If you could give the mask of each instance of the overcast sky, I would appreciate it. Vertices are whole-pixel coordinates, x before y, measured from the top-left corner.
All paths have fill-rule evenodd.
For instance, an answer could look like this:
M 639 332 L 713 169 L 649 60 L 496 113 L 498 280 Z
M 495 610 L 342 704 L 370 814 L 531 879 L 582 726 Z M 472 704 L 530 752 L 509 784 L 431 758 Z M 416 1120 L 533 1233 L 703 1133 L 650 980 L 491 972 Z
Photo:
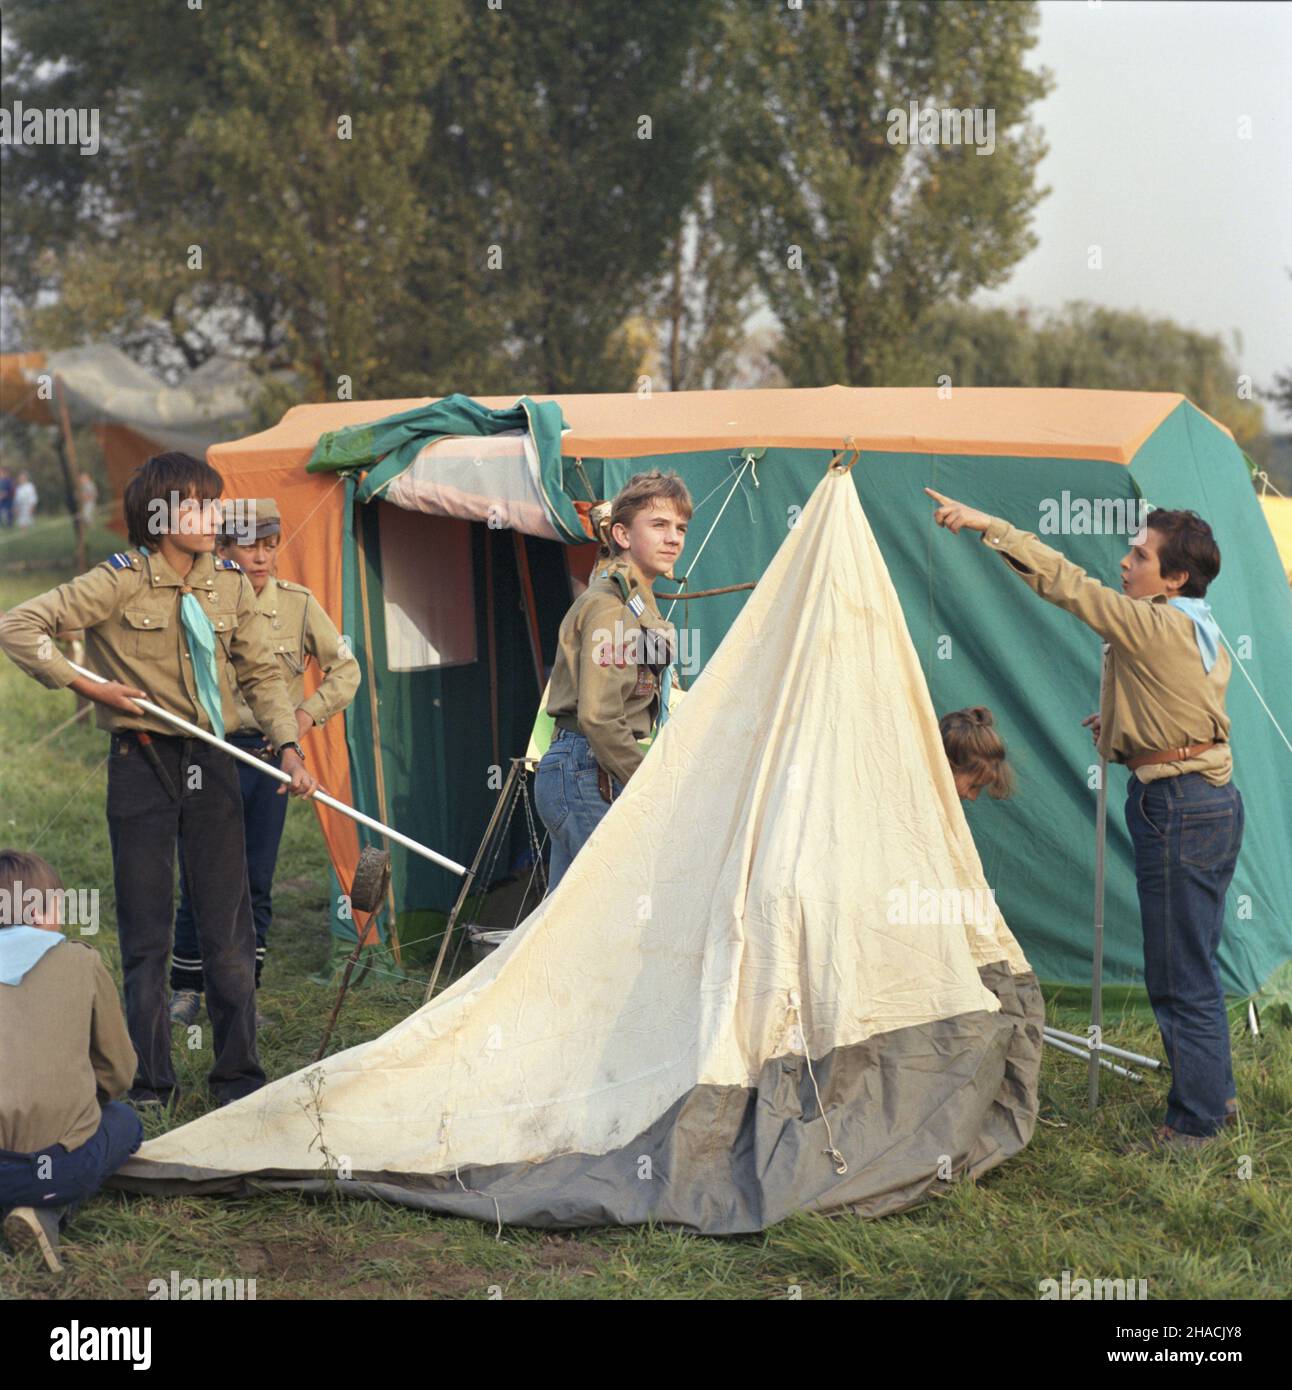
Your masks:
M 1243 338 L 1235 358 L 1260 386 L 1270 386 L 1275 371 L 1292 368 L 1292 129 L 1292 4 L 1221 0 L 1217 3 L 1043 0 L 1038 42 L 1028 63 L 1052 70 L 1056 89 L 1033 109 L 1051 150 L 1039 168 L 1038 182 L 1053 189 L 1034 215 L 1039 248 L 1020 263 L 1005 288 L 980 294 L 977 302 L 1055 306 L 1076 298 L 1169 317 L 1188 327 Z M 1292 429 L 1292 417 L 1280 417 L 1266 401 L 1266 425 L 1277 432 Z M 1103 269 L 1087 268 L 1087 247 L 1102 247 Z M 1239 120 L 1250 116 L 1251 139 L 1239 139 Z

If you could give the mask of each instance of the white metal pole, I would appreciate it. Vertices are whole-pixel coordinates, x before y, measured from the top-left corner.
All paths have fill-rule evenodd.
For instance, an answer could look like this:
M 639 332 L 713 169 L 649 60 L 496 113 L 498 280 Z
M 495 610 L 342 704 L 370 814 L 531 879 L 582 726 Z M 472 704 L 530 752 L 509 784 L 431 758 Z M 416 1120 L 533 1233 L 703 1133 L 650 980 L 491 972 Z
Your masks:
M 1093 1038 L 1102 1039 L 1102 979 L 1104 924 L 1106 821 L 1107 817 L 1107 759 L 1101 754 L 1099 764 L 1099 784 L 1097 794 L 1094 923 L 1091 1017 Z M 1098 1059 L 1093 1048 L 1090 1054 L 1088 1095 L 1090 1110 L 1097 1109 L 1099 1098 L 1099 1072 Z M 1101 655 L 1100 699 L 1101 703 L 1107 663 L 1108 645 L 1104 644 Z
M 1043 1043 L 1065 1052 L 1083 1059 L 1088 1059 L 1091 1065 L 1107 1067 L 1114 1072 L 1134 1080 L 1143 1080 L 1142 1076 L 1135 1072 L 1073 1045 L 1065 1043 L 1048 1035 L 1043 1036 Z
M 1047 1025 L 1043 1030 L 1045 1035 L 1077 1045 L 1083 1048 L 1128 1060 L 1155 1069 L 1159 1068 L 1163 1065 L 1160 1060 L 1120 1048 L 1101 1040 L 1099 1047 L 1095 1049 L 1091 1048 L 1088 1039 Z
M 434 851 L 411 838 L 318 789 L 310 795 L 314 799 L 432 862 L 461 876 L 467 873 L 466 867 Z M 146 698 L 131 697 L 134 703 L 189 735 L 221 749 L 242 762 L 283 783 L 291 783 L 290 775 L 190 722 L 162 708 Z M 75 663 L 68 662 L 78 674 L 97 683 L 109 684 L 105 678 Z

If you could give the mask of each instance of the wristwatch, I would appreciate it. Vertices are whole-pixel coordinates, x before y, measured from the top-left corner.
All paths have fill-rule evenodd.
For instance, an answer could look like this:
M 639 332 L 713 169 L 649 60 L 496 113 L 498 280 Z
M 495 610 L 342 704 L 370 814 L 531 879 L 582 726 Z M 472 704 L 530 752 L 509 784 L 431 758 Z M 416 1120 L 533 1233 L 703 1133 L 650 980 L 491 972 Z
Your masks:
M 303 750 L 298 742 L 290 741 L 279 746 L 275 750 L 276 755 L 281 756 L 283 752 L 290 749 L 296 752 L 304 762 L 305 756 Z

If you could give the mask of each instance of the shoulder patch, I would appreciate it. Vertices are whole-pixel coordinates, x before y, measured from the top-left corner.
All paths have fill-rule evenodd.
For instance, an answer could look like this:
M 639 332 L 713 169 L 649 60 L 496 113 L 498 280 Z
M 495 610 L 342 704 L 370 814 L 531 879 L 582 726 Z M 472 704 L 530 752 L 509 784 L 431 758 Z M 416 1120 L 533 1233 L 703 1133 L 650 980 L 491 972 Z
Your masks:
M 215 567 L 220 570 L 233 571 L 241 572 L 241 567 L 236 561 L 226 558 L 218 558 L 215 563 Z
M 122 552 L 112 554 L 106 562 L 113 568 L 119 570 L 129 569 L 133 567 L 133 563 L 129 555 Z

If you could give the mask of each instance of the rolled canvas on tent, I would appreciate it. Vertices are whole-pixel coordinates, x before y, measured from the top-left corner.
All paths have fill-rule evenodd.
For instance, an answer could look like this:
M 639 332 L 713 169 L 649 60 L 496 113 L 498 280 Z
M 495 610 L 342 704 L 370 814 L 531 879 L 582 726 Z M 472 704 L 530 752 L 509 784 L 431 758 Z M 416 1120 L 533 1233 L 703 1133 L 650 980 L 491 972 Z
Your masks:
M 145 1145 L 114 1181 L 139 1191 L 338 1190 L 501 1223 L 563 1227 L 655 1220 L 713 1234 L 759 1230 L 800 1209 L 889 1212 L 911 1204 L 943 1179 L 981 1173 L 1025 1146 L 1035 1122 L 1043 1009 L 1034 976 L 991 899 L 942 748 L 925 682 L 891 583 L 850 479 L 836 472 L 823 479 L 721 647 L 557 889 L 487 961 L 382 1037 L 316 1064 Z M 927 906 L 968 899 L 982 906 L 965 921 Z

